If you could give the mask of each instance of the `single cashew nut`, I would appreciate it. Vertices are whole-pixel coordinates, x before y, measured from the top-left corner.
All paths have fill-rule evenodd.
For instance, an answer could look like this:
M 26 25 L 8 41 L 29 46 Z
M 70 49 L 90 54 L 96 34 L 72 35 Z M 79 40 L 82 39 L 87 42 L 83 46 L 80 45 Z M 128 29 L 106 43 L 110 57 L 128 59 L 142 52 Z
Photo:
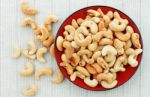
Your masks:
M 54 43 L 53 43 L 50 48 L 49 51 L 51 56 L 54 57 L 55 56 L 54 49 Z
M 125 42 L 124 47 L 125 50 L 131 47 L 132 45 L 132 44 L 131 40 L 129 40 Z
M 126 24 L 128 24 L 128 20 L 126 19 L 122 19 L 119 14 L 119 13 L 115 11 L 114 14 L 114 18 L 115 18 L 122 22 Z
M 31 55 L 35 54 L 37 49 L 34 41 L 28 41 L 28 45 L 29 45 L 31 49 L 29 51 L 30 56 Z
M 98 46 L 96 42 L 93 43 L 88 45 L 88 49 L 91 51 L 95 51 L 97 47 Z
M 29 15 L 34 15 L 38 13 L 37 9 L 35 8 L 29 8 L 29 5 L 27 1 L 25 1 L 21 3 L 21 9 L 24 14 Z
M 92 52 L 87 49 L 84 49 L 77 52 L 77 53 L 79 56 L 86 55 L 89 57 L 93 56 L 92 55 Z
M 38 90 L 37 86 L 33 85 L 30 87 L 22 90 L 22 94 L 26 96 L 33 96 L 37 94 Z
M 74 69 L 70 64 L 65 62 L 61 62 L 60 65 L 61 66 L 65 68 L 67 72 L 68 76 L 69 75 L 73 74 Z
M 112 39 L 104 38 L 100 40 L 99 43 L 100 46 L 108 45 L 112 45 L 113 44 L 113 40 Z
M 98 57 L 97 60 L 97 62 L 102 68 L 107 69 L 108 68 L 108 64 L 107 63 L 102 57 Z
M 31 26 L 33 30 L 37 29 L 37 25 L 35 21 L 31 18 L 27 18 L 23 19 L 23 20 L 21 24 L 23 26 L 31 25 L 29 26 Z
M 92 57 L 94 60 L 98 60 L 96 59 L 101 56 L 101 51 L 98 51 L 94 52 L 94 53 Z
M 20 75 L 23 76 L 31 76 L 33 74 L 34 70 L 34 66 L 31 62 L 27 62 L 26 67 L 26 68 L 20 71 Z
M 96 70 L 92 65 L 88 64 L 84 67 L 87 69 L 90 74 L 97 74 L 97 71 Z
M 82 24 L 84 20 L 82 18 L 78 18 L 77 21 L 78 25 L 81 25 Z
M 70 62 L 68 58 L 67 58 L 65 54 L 62 54 L 61 56 L 61 60 L 64 62 L 69 63 Z
M 101 66 L 97 63 L 95 63 L 91 65 L 93 66 L 91 67 L 96 68 L 94 69 L 98 72 L 96 73 L 101 73 L 103 70 Z
M 63 44 L 64 49 L 65 48 L 64 54 L 65 53 L 68 59 L 72 58 L 71 57 L 74 52 L 74 48 L 72 47 L 70 42 L 68 41 L 64 41 Z
M 38 80 L 39 80 L 42 75 L 51 76 L 53 72 L 52 69 L 45 67 L 44 67 L 37 69 L 35 72 L 35 79 Z
M 97 17 L 101 15 L 100 14 L 99 12 L 95 10 L 90 9 L 86 11 L 88 12 L 87 13 L 88 15 Z
M 71 81 L 75 81 L 77 77 L 81 79 L 84 79 L 85 77 L 86 76 L 81 73 L 77 71 L 75 71 L 71 76 L 70 74 L 70 79 Z
M 100 24 L 101 19 L 98 17 L 92 17 L 91 20 L 98 24 L 99 22 Z
M 65 32 L 66 30 L 69 34 L 69 36 L 68 34 L 66 38 L 68 41 L 72 41 L 73 40 L 75 35 L 75 31 L 76 31 L 74 27 L 70 25 L 66 25 L 65 28 Z
M 50 47 L 54 41 L 54 39 L 53 35 L 49 35 L 47 39 L 42 42 L 43 46 L 48 47 Z
M 64 79 L 64 77 L 61 71 L 59 70 L 61 69 L 57 69 L 56 71 L 57 73 L 57 77 L 52 79 L 52 82 L 56 84 L 57 84 L 61 83 Z
M 21 53 L 21 48 L 17 46 L 17 47 L 14 48 L 13 51 L 12 57 L 16 59 L 20 57 Z
M 102 22 L 99 22 L 98 27 L 99 31 L 98 29 L 99 33 L 101 31 L 105 31 L 106 29 L 104 21 L 100 21 Z
M 73 42 L 72 40 L 71 45 L 72 47 L 76 49 L 80 48 L 79 47 L 74 40 Z
M 113 55 L 117 55 L 117 51 L 114 47 L 110 45 L 107 45 L 103 47 L 102 51 L 102 55 L 105 56 L 109 53 L 107 52 L 111 52 Z
M 76 30 L 79 26 L 76 20 L 74 18 L 71 23 L 71 24 Z
M 108 83 L 112 83 L 113 79 L 112 81 L 112 75 L 110 75 L 106 73 L 101 73 L 97 75 L 97 80 L 98 82 L 105 81 Z
M 62 36 L 58 36 L 56 42 L 56 46 L 59 51 L 62 51 L 63 49 L 63 42 L 64 40 Z
M 139 34 L 135 33 L 132 33 L 131 38 L 132 43 L 134 47 L 140 49 L 141 47 L 140 41 L 139 38 Z
M 84 83 L 90 87 L 96 87 L 98 85 L 98 81 L 95 79 L 92 80 L 88 77 L 84 79 Z
M 122 42 L 122 41 L 118 39 L 114 39 L 114 47 L 118 49 L 123 48 L 124 44 L 124 42 Z
M 81 33 L 86 36 L 89 35 L 89 32 L 87 28 L 83 26 L 81 26 L 76 30 L 75 35 L 77 35 Z
M 90 76 L 89 72 L 83 67 L 79 66 L 78 67 L 77 65 L 76 70 L 86 76 Z
M 40 47 L 37 51 L 36 56 L 38 61 L 42 63 L 45 63 L 46 61 L 44 58 L 44 54 L 48 53 L 47 52 L 47 48 L 43 47 L 41 49 Z
M 116 80 L 115 79 L 112 83 L 108 83 L 105 81 L 101 81 L 102 88 L 103 87 L 108 89 L 113 88 L 117 85 L 118 81 Z
M 25 57 L 33 60 L 36 59 L 36 54 L 30 55 L 28 50 L 26 49 L 25 48 L 22 52 Z
M 79 64 L 80 60 L 80 56 L 79 56 L 75 53 L 71 55 L 73 56 L 70 58 L 70 62 L 72 66 L 77 66 Z
M 85 55 L 82 56 L 82 57 L 85 62 L 89 64 L 93 64 L 94 63 L 94 59 L 92 57 L 91 59 L 89 58 Z

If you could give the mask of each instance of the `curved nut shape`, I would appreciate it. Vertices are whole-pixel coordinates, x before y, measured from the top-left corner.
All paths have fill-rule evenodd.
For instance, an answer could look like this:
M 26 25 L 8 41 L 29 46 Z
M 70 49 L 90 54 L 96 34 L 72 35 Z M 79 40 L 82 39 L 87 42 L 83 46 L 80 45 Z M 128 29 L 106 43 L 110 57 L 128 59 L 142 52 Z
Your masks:
M 81 25 L 82 24 L 84 20 L 82 18 L 78 18 L 77 21 L 78 25 Z
M 116 56 L 114 56 L 111 61 L 108 62 L 108 66 L 109 68 L 114 66 L 114 65 L 116 61 Z
M 30 59 L 34 59 L 32 60 L 36 59 L 36 55 L 35 54 L 31 55 L 30 55 L 28 50 L 26 49 L 25 48 L 22 52 L 25 57 Z
M 103 87 L 108 89 L 113 88 L 117 85 L 118 81 L 116 80 L 115 79 L 112 83 L 108 83 L 105 81 L 101 81 L 102 88 Z
M 74 40 L 78 46 L 86 47 L 88 45 L 92 42 L 92 40 L 91 36 L 88 36 L 84 39 L 80 39 L 77 35 L 76 37 L 75 35 Z
M 65 38 L 69 41 L 72 41 L 73 40 L 75 35 L 75 31 L 76 31 L 74 27 L 70 25 L 66 25 L 65 27 L 65 31 L 69 32 L 68 33 L 67 37 Z
M 38 49 L 36 54 L 37 58 L 38 61 L 42 63 L 45 63 L 46 61 L 44 58 L 44 54 L 48 53 L 47 52 L 47 48 L 43 47 Z
M 98 32 L 94 35 L 92 35 L 92 38 L 94 42 L 99 42 L 99 41 L 103 36 L 102 30 L 101 32 Z
M 102 31 L 106 31 L 106 29 L 104 21 L 100 21 L 102 22 L 99 22 L 98 26 L 98 30 L 99 32 Z
M 86 55 L 89 57 L 93 56 L 92 55 L 92 52 L 87 49 L 84 49 L 77 52 L 77 53 L 79 56 Z
M 79 26 L 76 20 L 74 18 L 71 23 L 71 24 L 76 30 Z
M 112 81 L 112 76 L 108 74 L 104 73 L 101 73 L 97 75 L 97 80 L 98 82 L 105 81 L 108 83 L 112 83 L 113 79 Z
M 57 69 L 56 71 L 57 73 L 57 77 L 52 79 L 51 81 L 56 84 L 57 84 L 61 83 L 64 79 L 64 77 L 61 71 L 59 70 L 61 69 Z
M 64 67 L 66 70 L 68 75 L 74 74 L 73 73 L 74 69 L 69 63 L 63 62 L 59 64 L 61 65 L 60 66 Z
M 84 67 L 88 70 L 88 72 L 91 74 L 97 74 L 97 71 L 92 65 L 88 64 Z
M 54 57 L 55 56 L 54 49 L 54 43 L 53 43 L 50 48 L 49 51 L 51 56 Z
M 88 45 L 88 49 L 91 51 L 95 51 L 97 47 L 98 46 L 96 42 L 95 42 L 93 43 L 92 43 Z
M 34 70 L 34 66 L 31 62 L 27 62 L 26 67 L 26 68 L 20 71 L 20 75 L 23 76 L 31 76 L 33 74 Z
M 103 70 L 101 66 L 97 63 L 95 63 L 91 65 L 94 69 L 95 67 L 95 70 L 98 72 L 96 73 L 101 73 Z
M 21 48 L 17 46 L 17 47 L 14 48 L 13 51 L 12 57 L 16 59 L 20 57 L 21 53 Z
M 101 15 L 100 14 L 99 12 L 95 10 L 90 9 L 86 11 L 88 12 L 87 13 L 88 15 L 97 17 Z
M 98 60 L 96 59 L 101 56 L 101 51 L 98 51 L 94 52 L 94 53 L 92 57 L 94 60 Z
M 47 39 L 46 40 L 42 42 L 43 46 L 48 47 L 50 47 L 54 41 L 54 39 L 53 35 L 49 35 Z
M 112 11 L 108 11 L 106 15 L 111 19 L 115 16 L 114 15 Z
M 90 19 L 96 23 L 100 23 L 101 19 L 98 17 L 93 17 Z
M 31 25 L 29 26 L 31 26 L 33 30 L 37 29 L 37 25 L 35 21 L 31 18 L 27 18 L 23 19 L 23 20 L 21 24 L 23 26 Z
M 49 35 L 49 33 L 47 29 L 43 26 L 39 27 L 36 31 L 35 34 L 38 34 L 36 36 L 39 41 L 42 42 L 48 39 Z
M 63 51 L 63 42 L 64 40 L 62 36 L 58 36 L 56 42 L 56 46 L 59 51 Z
M 88 77 L 84 79 L 84 83 L 90 87 L 96 87 L 98 85 L 98 81 L 95 79 L 92 80 Z
M 79 56 L 75 53 L 71 55 L 73 56 L 70 58 L 70 62 L 72 66 L 77 66 L 79 64 L 80 60 L 80 56 Z
M 119 48 L 121 49 L 117 49 L 118 56 L 119 55 L 123 55 L 124 53 L 124 48 Z
M 53 15 L 49 15 L 51 16 L 48 16 L 44 23 L 44 25 L 47 29 L 47 30 L 51 32 L 52 30 L 52 23 L 54 23 L 58 22 L 58 17 Z
M 132 44 L 131 40 L 129 40 L 125 42 L 124 48 L 125 50 L 131 47 L 132 45 Z
M 108 27 L 110 22 L 111 22 L 110 17 L 106 15 L 104 15 L 103 18 L 105 25 L 105 27 Z
M 114 55 L 117 55 L 117 51 L 114 47 L 110 45 L 107 45 L 103 47 L 102 51 L 102 55 L 105 56 L 110 52 Z
M 108 68 L 108 64 L 107 63 L 102 57 L 98 57 L 97 60 L 97 62 L 102 68 L 107 69 Z
M 115 48 L 119 49 L 122 48 L 123 48 L 124 44 L 124 42 L 123 42 L 118 39 L 114 39 L 114 44 L 113 44 Z
M 36 95 L 38 91 L 38 87 L 34 85 L 33 85 L 30 87 L 22 90 L 22 94 L 26 96 L 32 96 Z
M 114 14 L 114 18 L 117 19 L 122 22 L 126 24 L 128 24 L 128 20 L 126 19 L 122 19 L 119 14 L 119 13 L 115 11 Z
M 83 57 L 79 63 L 79 66 L 83 66 L 82 67 L 86 65 L 86 63 L 83 59 Z
M 63 44 L 64 49 L 65 48 L 64 54 L 65 53 L 68 59 L 70 59 L 71 58 L 73 53 L 74 53 L 74 48 L 72 47 L 70 42 L 68 41 L 64 41 Z
M 25 1 L 21 3 L 21 9 L 24 14 L 29 15 L 34 15 L 38 13 L 37 9 L 35 8 L 29 8 L 29 6 L 28 2 Z
M 101 46 L 108 45 L 112 45 L 113 44 L 113 40 L 112 39 L 104 38 L 100 40 L 99 45 Z
M 42 75 L 51 76 L 53 72 L 52 69 L 45 67 L 44 67 L 37 69 L 35 72 L 35 79 L 38 80 L 39 80 Z
M 89 72 L 83 67 L 79 66 L 78 67 L 77 65 L 76 70 L 86 76 L 90 76 Z
M 115 19 L 114 20 L 110 22 L 109 27 L 112 31 L 118 31 L 116 32 L 120 31 L 124 31 L 126 27 L 126 24 L 122 22 L 119 22 L 119 20 Z M 120 23 L 122 24 L 119 24 Z
M 70 79 L 71 81 L 75 81 L 77 77 L 81 79 L 84 79 L 85 77 L 86 76 L 81 73 L 77 71 L 75 71 L 71 76 L 70 74 Z
M 141 47 L 141 45 L 139 39 L 139 34 L 135 33 L 132 33 L 131 40 L 134 47 L 140 49 Z
M 92 34 L 93 33 L 94 34 L 98 32 L 98 28 L 96 23 L 92 21 L 88 20 L 84 21 L 81 25 L 81 26 L 88 27 L 89 27 L 89 28 Z
M 86 36 L 89 35 L 89 32 L 87 28 L 83 26 L 81 26 L 75 31 L 75 35 L 79 35 L 77 34 L 81 33 Z
M 29 45 L 31 49 L 29 51 L 30 56 L 31 55 L 35 54 L 37 49 L 34 41 L 28 41 L 28 45 Z
M 80 48 L 79 47 L 74 40 L 73 42 L 72 40 L 71 45 L 72 47 L 76 49 Z
M 88 58 L 86 55 L 83 55 L 82 57 L 85 62 L 89 64 L 93 64 L 94 63 L 94 59 L 90 58 L 92 59 Z
M 64 62 L 69 63 L 70 62 L 68 58 L 67 58 L 65 54 L 62 54 L 61 56 L 61 60 Z

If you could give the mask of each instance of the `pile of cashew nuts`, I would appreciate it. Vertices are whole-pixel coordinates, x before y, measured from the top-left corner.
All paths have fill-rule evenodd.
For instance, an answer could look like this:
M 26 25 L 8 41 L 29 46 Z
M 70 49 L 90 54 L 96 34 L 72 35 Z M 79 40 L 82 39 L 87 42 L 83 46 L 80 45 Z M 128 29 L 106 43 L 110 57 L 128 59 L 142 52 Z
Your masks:
M 89 9 L 91 10 L 87 10 L 87 15 L 85 19 L 79 18 L 77 20 L 73 19 L 71 23 L 71 24 L 66 25 L 64 28 L 63 36 L 58 36 L 57 39 L 56 43 L 57 49 L 61 52 L 62 52 L 61 58 L 62 62 L 59 65 L 65 68 L 68 75 L 70 75 L 70 80 L 75 82 L 76 78 L 78 78 L 82 79 L 87 86 L 91 87 L 95 87 L 99 85 L 105 88 L 112 88 L 116 86 L 118 82 L 117 79 L 117 72 L 125 72 L 127 68 L 125 68 L 125 65 L 131 65 L 129 66 L 134 67 L 138 66 L 137 56 L 142 52 L 141 46 L 139 38 L 139 34 L 134 32 L 133 28 L 130 25 L 127 19 L 123 19 L 119 14 L 117 11 L 113 12 L 109 10 L 106 14 L 100 9 L 96 9 L 98 10 Z

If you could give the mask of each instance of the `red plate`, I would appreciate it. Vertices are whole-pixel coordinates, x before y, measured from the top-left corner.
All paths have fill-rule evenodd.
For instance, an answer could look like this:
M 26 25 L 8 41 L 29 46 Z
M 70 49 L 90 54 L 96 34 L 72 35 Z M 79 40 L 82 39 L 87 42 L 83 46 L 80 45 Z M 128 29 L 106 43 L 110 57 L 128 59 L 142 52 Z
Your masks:
M 56 40 L 58 36 L 63 36 L 64 29 L 65 25 L 71 24 L 72 19 L 85 18 L 87 14 L 86 11 L 89 9 L 95 9 L 95 10 L 99 8 L 101 8 L 104 13 L 107 13 L 109 11 L 114 11 L 112 12 L 116 11 L 119 12 L 120 16 L 123 18 L 128 19 L 129 23 L 129 25 L 131 25 L 133 27 L 134 31 L 140 35 L 140 40 L 142 48 L 143 48 L 142 40 L 139 29 L 138 28 L 135 23 L 131 20 L 131 18 L 127 16 L 127 15 L 120 11 L 114 8 L 105 6 L 89 6 L 91 7 L 87 7 L 79 10 L 75 12 L 66 19 L 62 24 L 58 31 L 57 35 L 55 39 L 55 45 L 56 43 Z M 126 70 L 125 72 L 118 72 L 117 75 L 118 84 L 117 85 L 115 88 L 120 86 L 129 80 L 135 73 L 140 64 L 142 58 L 142 54 L 141 54 L 137 57 L 138 63 L 139 63 L 137 67 L 133 68 L 129 66 L 130 65 L 125 66 Z M 99 91 L 108 90 L 110 89 L 106 89 L 101 86 L 100 85 L 94 88 L 92 88 L 86 85 L 81 79 L 77 78 L 74 82 L 71 81 L 74 84 L 80 87 L 85 89 Z M 61 56 L 63 52 L 60 52 L 56 47 L 56 45 L 55 46 L 55 54 L 57 63 L 60 69 L 66 78 L 70 81 L 70 77 L 67 73 L 65 69 L 64 68 L 59 66 L 59 65 L 61 62 Z

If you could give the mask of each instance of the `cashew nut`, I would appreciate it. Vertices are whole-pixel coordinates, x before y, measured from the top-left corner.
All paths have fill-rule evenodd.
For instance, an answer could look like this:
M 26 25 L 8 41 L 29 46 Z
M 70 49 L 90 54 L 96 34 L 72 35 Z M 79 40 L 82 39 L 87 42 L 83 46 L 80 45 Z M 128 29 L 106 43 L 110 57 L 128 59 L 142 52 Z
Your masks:
M 93 65 L 87 64 L 85 67 L 90 74 L 97 74 L 97 70 L 92 66 Z
M 64 62 L 69 63 L 70 62 L 66 56 L 67 55 L 63 54 L 61 56 L 61 60 Z
M 105 81 L 108 83 L 112 83 L 113 82 L 112 77 L 113 76 L 107 73 L 101 73 L 97 75 L 97 80 L 98 82 Z
M 59 51 L 62 51 L 63 49 L 63 42 L 64 40 L 62 36 L 58 36 L 56 42 L 56 46 Z
M 134 47 L 140 49 L 141 47 L 141 45 L 139 39 L 139 34 L 135 33 L 132 33 L 131 38 L 132 43 Z
M 73 74 L 74 69 L 70 64 L 65 62 L 61 62 L 60 65 L 61 66 L 65 68 L 67 72 L 68 76 L 69 75 Z
M 21 48 L 17 46 L 17 47 L 14 48 L 13 51 L 12 57 L 15 58 L 19 58 L 21 54 Z
M 96 23 L 100 23 L 101 19 L 98 17 L 93 17 L 90 19 Z
M 83 26 L 81 26 L 76 30 L 75 35 L 79 35 L 77 34 L 81 33 L 86 36 L 90 33 L 89 32 L 87 28 Z
M 65 27 L 65 31 L 69 32 L 68 33 L 67 37 L 65 38 L 69 41 L 72 41 L 74 39 L 75 33 L 75 28 L 74 27 L 70 25 L 66 25 Z
M 92 57 L 91 59 L 89 58 L 85 55 L 82 56 L 82 57 L 85 62 L 89 64 L 93 64 L 94 63 L 94 59 Z
M 98 32 L 98 28 L 96 23 L 90 20 L 88 20 L 84 21 L 81 25 L 81 26 L 88 27 L 89 27 L 89 28 L 92 34 L 93 33 L 94 34 Z
M 36 56 L 38 61 L 42 63 L 45 63 L 46 61 L 44 58 L 44 54 L 47 53 L 47 48 L 43 47 L 41 49 L 40 47 L 37 51 Z
M 97 63 L 95 63 L 91 65 L 94 69 L 95 67 L 95 70 L 98 72 L 96 73 L 101 73 L 103 70 L 101 66 Z
M 77 52 L 77 53 L 79 56 L 84 55 L 88 55 L 86 56 L 90 57 L 92 56 L 92 52 L 86 49 L 84 49 Z
M 75 53 L 71 55 L 73 56 L 70 58 L 70 62 L 72 66 L 77 66 L 79 64 L 80 60 L 80 56 L 79 56 Z
M 37 49 L 35 44 L 36 43 L 32 41 L 28 41 L 28 45 L 29 45 L 31 49 L 29 51 L 30 56 L 31 55 L 35 54 Z
M 103 87 L 108 89 L 113 88 L 117 85 L 118 81 L 116 80 L 115 79 L 112 83 L 108 83 L 105 81 L 101 81 L 102 88 Z
M 31 59 L 36 59 L 36 55 L 34 54 L 32 55 L 28 53 L 30 52 L 26 49 L 25 48 L 22 52 L 25 57 Z
M 33 85 L 30 87 L 22 90 L 22 94 L 26 96 L 32 96 L 36 95 L 38 91 L 38 87 L 34 85 Z
M 72 55 L 74 52 L 74 48 L 72 47 L 70 42 L 66 41 L 64 41 L 63 44 L 64 49 L 65 48 L 64 54 L 65 53 L 68 59 L 70 59 Z
M 27 18 L 23 19 L 23 20 L 21 24 L 23 26 L 31 25 L 29 26 L 31 26 L 33 30 L 37 29 L 37 25 L 35 21 L 31 18 Z
M 54 57 L 55 56 L 54 49 L 54 43 L 53 43 L 50 48 L 49 51 L 51 56 Z
M 102 51 L 102 55 L 105 56 L 106 56 L 108 52 L 110 52 L 114 55 L 117 55 L 117 51 L 114 47 L 110 45 L 107 45 L 103 47 Z
M 27 1 L 25 1 L 21 3 L 21 9 L 24 14 L 30 15 L 34 15 L 38 13 L 37 9 L 35 8 L 29 8 L 29 5 Z
M 112 45 L 113 44 L 113 40 L 112 39 L 104 38 L 100 40 L 99 43 L 100 46 L 108 45 Z
M 123 48 L 124 44 L 124 42 L 122 42 L 122 41 L 118 39 L 114 39 L 114 47 L 118 49 Z
M 95 61 L 98 57 L 102 56 L 101 55 L 101 51 L 98 51 L 94 52 L 94 53 L 92 57 Z
M 82 18 L 78 18 L 77 21 L 78 25 L 81 25 L 82 24 L 84 20 Z
M 88 49 L 91 51 L 95 51 L 97 47 L 98 46 L 96 42 L 95 42 L 93 43 L 92 43 L 88 45 Z
M 86 11 L 88 12 L 87 13 L 88 15 L 97 17 L 101 15 L 100 14 L 99 12 L 95 10 L 90 9 Z
M 71 24 L 76 30 L 79 26 L 76 20 L 74 19 L 73 19 Z
M 122 19 L 119 14 L 119 13 L 115 11 L 114 14 L 114 18 L 115 18 L 122 22 L 126 24 L 128 24 L 128 20 L 126 19 Z
M 34 70 L 34 66 L 31 62 L 27 62 L 26 67 L 26 68 L 20 71 L 20 75 L 23 76 L 29 76 L 33 74 Z
M 85 66 L 86 64 L 86 63 L 83 59 L 83 57 L 79 63 L 79 66 Z
M 71 45 L 72 47 L 76 49 L 80 48 L 79 47 L 74 40 L 73 42 L 72 40 Z
M 39 80 L 42 75 L 51 76 L 53 72 L 52 69 L 45 67 L 40 67 L 42 68 L 38 68 L 35 72 L 35 79 L 38 80 Z
M 42 42 L 43 46 L 48 47 L 50 47 L 52 44 L 54 40 L 54 39 L 53 35 L 49 35 L 47 39 Z
M 81 79 L 84 79 L 85 77 L 86 76 L 81 73 L 77 71 L 74 72 L 74 73 L 70 75 L 70 79 L 71 81 L 75 81 L 77 77 Z
M 108 68 L 108 64 L 107 63 L 102 57 L 98 57 L 97 60 L 97 62 L 102 68 L 107 69 Z
M 104 21 L 100 21 L 102 22 L 99 22 L 98 26 L 99 32 L 101 31 L 105 31 L 106 29 Z
M 64 77 L 61 71 L 59 70 L 61 69 L 57 69 L 56 71 L 57 73 L 57 77 L 52 79 L 52 82 L 56 84 L 57 84 L 61 83 L 64 79 Z
M 132 44 L 131 40 L 129 40 L 125 42 L 124 48 L 125 50 L 131 47 L 132 45 Z
M 89 72 L 83 67 L 79 66 L 78 67 L 77 65 L 76 70 L 86 76 L 90 76 Z
M 84 83 L 90 87 L 96 87 L 98 85 L 98 81 L 96 79 L 92 79 L 92 80 L 88 77 L 84 79 Z

